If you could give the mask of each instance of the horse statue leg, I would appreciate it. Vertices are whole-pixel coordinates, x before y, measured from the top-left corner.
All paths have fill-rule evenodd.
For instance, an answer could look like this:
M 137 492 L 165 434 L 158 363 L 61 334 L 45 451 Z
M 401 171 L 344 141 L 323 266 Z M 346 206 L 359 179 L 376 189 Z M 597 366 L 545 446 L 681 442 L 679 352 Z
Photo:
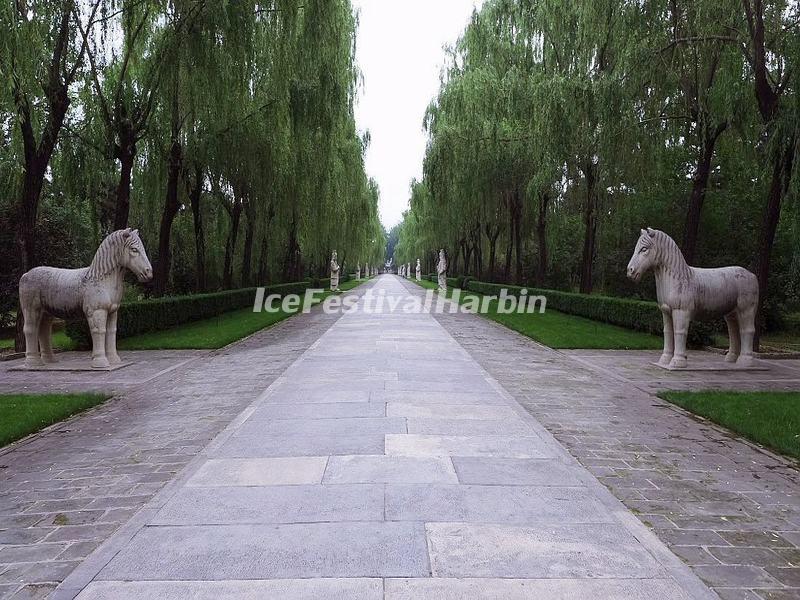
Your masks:
M 735 312 L 733 312 L 725 316 L 729 339 L 729 349 L 724 360 L 727 362 L 732 363 L 736 362 L 740 355 L 741 351 L 741 343 L 740 328 L 737 316 Z
M 43 363 L 48 364 L 56 363 L 57 361 L 52 348 L 52 326 L 53 316 L 46 312 L 43 312 L 40 321 L 38 334 L 39 346 Z
M 756 302 L 751 305 L 737 311 L 737 319 L 739 326 L 739 335 L 741 342 L 741 353 L 737 361 L 737 365 L 746 366 L 752 365 L 754 359 L 753 352 L 753 348 L 755 329 L 755 319 L 758 307 Z
M 107 310 L 103 309 L 96 309 L 86 313 L 92 339 L 93 345 L 91 367 L 100 369 L 107 368 L 111 365 L 106 355 L 106 330 L 108 314 Z
M 664 350 L 658 364 L 665 367 L 669 365 L 674 355 L 674 332 L 671 311 L 667 310 L 666 311 L 662 310 L 663 324 Z
M 39 327 L 42 316 L 42 311 L 41 307 L 28 304 L 23 302 L 22 307 L 24 322 L 23 330 L 26 344 L 25 357 L 25 367 L 37 367 L 43 364 L 39 348 Z
M 117 323 L 118 311 L 108 312 L 106 331 L 105 345 L 107 358 L 111 365 L 118 364 L 122 362 L 117 352 L 116 345 Z
M 672 318 L 674 333 L 674 355 L 669 365 L 672 368 L 685 368 L 687 365 L 687 353 L 686 348 L 688 331 L 690 320 L 690 315 L 688 311 L 682 310 L 672 310 Z

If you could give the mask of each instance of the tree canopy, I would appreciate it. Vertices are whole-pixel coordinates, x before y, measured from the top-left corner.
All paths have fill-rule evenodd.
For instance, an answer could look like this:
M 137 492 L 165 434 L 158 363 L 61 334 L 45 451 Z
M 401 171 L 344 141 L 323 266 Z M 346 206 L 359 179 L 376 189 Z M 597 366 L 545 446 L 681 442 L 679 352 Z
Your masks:
M 38 263 L 69 267 L 87 265 L 103 236 L 125 226 L 139 227 L 154 265 L 155 280 L 146 293 L 160 295 L 252 285 L 323 275 L 332 249 L 336 249 L 345 269 L 383 262 L 386 237 L 378 217 L 379 187 L 365 174 L 364 157 L 368 139 L 357 132 L 353 106 L 360 75 L 355 60 L 356 16 L 349 0 L 289 0 L 218 2 L 200 0 L 15 0 L 0 7 L 0 183 L 7 192 L 0 197 L 0 254 L 4 316 L 14 305 L 18 277 Z
M 743 264 L 758 274 L 767 317 L 800 305 L 800 211 L 795 161 L 798 138 L 798 61 L 800 57 L 800 4 L 784 0 L 635 0 L 487 0 L 448 52 L 439 92 L 423 120 L 429 136 L 422 180 L 411 184 L 410 206 L 399 229 L 394 255 L 398 264 L 422 258 L 430 271 L 440 246 L 449 253 L 451 272 L 495 280 L 626 295 L 651 294 L 647 286 L 635 287 L 626 281 L 624 270 L 641 227 L 652 226 L 672 235 L 695 266 Z

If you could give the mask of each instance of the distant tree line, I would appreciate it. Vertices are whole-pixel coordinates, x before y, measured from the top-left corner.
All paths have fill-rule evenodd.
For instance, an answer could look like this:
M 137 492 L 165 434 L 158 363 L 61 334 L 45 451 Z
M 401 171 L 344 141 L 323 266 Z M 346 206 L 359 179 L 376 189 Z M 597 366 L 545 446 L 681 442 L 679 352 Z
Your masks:
M 106 233 L 129 226 L 140 228 L 154 266 L 154 279 L 146 294 L 163 295 L 295 280 L 325 274 L 331 250 L 336 249 L 345 268 L 355 270 L 356 262 L 378 264 L 384 259 L 385 234 L 378 218 L 378 187 L 365 173 L 363 159 L 368 139 L 357 132 L 352 108 L 360 74 L 355 63 L 356 18 L 349 0 L 288 0 L 219 2 L 207 0 L 6 0 L 0 8 L 0 274 L 1 318 L 13 315 L 19 274 L 37 265 L 86 266 Z
M 758 274 L 766 316 L 772 321 L 800 305 L 800 208 L 796 170 L 800 68 L 800 4 L 792 0 L 487 0 L 448 53 L 439 93 L 426 112 L 425 124 L 429 137 L 422 181 L 412 183 L 410 207 L 396 233 L 394 254 L 400 263 L 423 258 L 430 272 L 439 247 L 447 249 L 451 271 L 492 280 L 624 295 L 652 294 L 651 285 L 635 287 L 625 279 L 625 267 L 642 226 L 663 229 L 676 239 L 691 264 L 702 266 L 742 264 Z

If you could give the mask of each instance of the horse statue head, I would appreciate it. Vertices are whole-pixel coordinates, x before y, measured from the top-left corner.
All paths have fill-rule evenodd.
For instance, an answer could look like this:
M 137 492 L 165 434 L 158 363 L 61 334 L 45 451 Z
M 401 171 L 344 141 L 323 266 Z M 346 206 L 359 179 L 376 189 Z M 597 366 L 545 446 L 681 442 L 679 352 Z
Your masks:
M 104 278 L 113 271 L 121 268 L 131 270 L 140 282 L 146 282 L 153 279 L 153 270 L 142 241 L 137 230 L 126 229 L 112 232 L 104 239 L 97 251 L 89 269 L 88 275 L 90 279 L 99 280 Z
M 627 275 L 633 282 L 639 282 L 644 274 L 651 269 L 663 267 L 674 276 L 680 279 L 685 279 L 688 275 L 688 266 L 678 246 L 670 236 L 659 230 L 648 228 L 641 230 L 639 238 L 627 267 Z

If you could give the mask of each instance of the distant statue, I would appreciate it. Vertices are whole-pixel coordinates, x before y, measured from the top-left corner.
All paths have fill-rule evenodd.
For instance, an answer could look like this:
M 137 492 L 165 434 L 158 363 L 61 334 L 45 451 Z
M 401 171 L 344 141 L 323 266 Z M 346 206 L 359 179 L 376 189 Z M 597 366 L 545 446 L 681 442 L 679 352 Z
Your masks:
M 121 362 L 116 347 L 117 316 L 124 289 L 124 275 L 126 270 L 132 271 L 141 283 L 152 279 L 153 270 L 137 230 L 126 229 L 112 232 L 101 243 L 89 267 L 77 269 L 66 269 L 51 267 L 37 267 L 23 274 L 19 283 L 19 297 L 24 319 L 24 330 L 26 345 L 26 367 L 34 367 L 56 362 L 51 343 L 53 317 L 68 318 L 83 314 L 87 318 L 93 344 L 91 366 L 98 369 L 106 369 Z
M 662 312 L 664 328 L 664 350 L 658 364 L 672 368 L 683 368 L 687 366 L 686 342 L 690 321 L 697 318 L 724 317 L 728 328 L 730 346 L 725 360 L 744 366 L 752 365 L 753 359 L 753 341 L 759 297 L 758 277 L 742 267 L 728 267 L 708 269 L 695 268 L 688 265 L 674 240 L 662 231 L 649 228 L 643 229 L 627 268 L 627 276 L 637 283 L 646 271 L 652 268 L 655 274 L 658 305 Z
M 406 264 L 406 277 L 409 278 L 411 277 L 411 264 L 410 262 Z
M 361 280 L 361 270 L 360 263 L 357 263 L 356 280 Z M 365 272 L 367 268 L 365 265 Z
M 340 267 L 337 261 L 337 254 L 336 250 L 333 250 L 330 262 L 330 290 L 335 292 L 339 290 L 339 279 Z
M 447 289 L 447 262 L 444 249 L 440 249 L 439 253 L 439 257 L 437 265 L 438 283 L 439 290 L 442 294 L 446 293 Z
M 420 260 L 418 257 L 416 264 L 416 279 L 417 281 L 421 281 L 421 265 Z

